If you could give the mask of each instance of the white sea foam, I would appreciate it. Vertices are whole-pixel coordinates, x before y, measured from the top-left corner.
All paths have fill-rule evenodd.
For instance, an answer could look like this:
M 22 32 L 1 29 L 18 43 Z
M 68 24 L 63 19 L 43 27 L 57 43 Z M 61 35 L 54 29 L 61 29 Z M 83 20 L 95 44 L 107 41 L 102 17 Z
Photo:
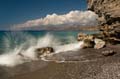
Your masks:
M 74 43 L 72 42 L 68 44 L 61 45 L 61 41 L 57 39 L 57 38 L 50 34 L 46 34 L 46 35 L 42 37 L 35 40 L 35 38 L 33 41 L 33 36 L 31 39 L 29 36 L 29 41 L 24 42 L 24 43 L 19 46 L 15 47 L 16 48 L 4 54 L 0 55 L 0 65 L 5 66 L 13 67 L 19 64 L 26 63 L 24 62 L 29 62 L 35 60 L 37 60 L 36 53 L 33 51 L 37 48 L 39 48 L 49 46 L 54 48 L 55 49 L 55 53 L 57 53 L 69 51 L 74 51 L 80 49 L 82 44 L 84 43 L 82 42 L 76 42 Z M 23 56 L 19 55 L 19 53 L 22 53 Z M 27 43 L 27 45 L 29 45 L 27 48 L 25 47 Z M 34 42 L 35 41 L 37 42 Z
M 55 51 L 56 49 L 55 53 L 65 52 L 70 51 L 75 51 L 81 48 L 83 44 L 82 40 L 81 42 L 72 43 L 58 46 L 55 47 Z

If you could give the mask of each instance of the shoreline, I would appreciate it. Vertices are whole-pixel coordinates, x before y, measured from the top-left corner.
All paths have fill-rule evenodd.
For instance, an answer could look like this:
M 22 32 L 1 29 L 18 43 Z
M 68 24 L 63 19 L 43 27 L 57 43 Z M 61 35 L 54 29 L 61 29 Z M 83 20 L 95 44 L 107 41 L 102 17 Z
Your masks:
M 116 79 L 120 78 L 119 73 L 120 73 L 119 68 L 120 62 L 119 64 L 120 58 L 119 59 L 120 53 L 120 46 L 111 45 L 101 49 L 92 49 L 94 48 L 81 49 L 77 51 L 71 52 L 71 54 L 59 54 L 63 57 L 64 57 L 67 62 L 57 63 L 53 61 L 53 62 L 34 61 L 32 62 L 23 64 L 13 68 L 9 68 L 5 69 L 4 67 L 5 73 L 7 72 L 8 79 L 69 79 L 73 78 L 78 79 L 94 79 L 92 78 L 99 79 Z M 106 57 L 101 54 L 102 51 L 107 50 L 109 50 L 112 49 L 117 52 L 115 55 Z M 5 76 L 3 73 L 3 79 L 5 79 L 4 76 Z M 73 62 L 68 62 L 71 61 Z M 109 78 L 110 77 L 112 78 Z

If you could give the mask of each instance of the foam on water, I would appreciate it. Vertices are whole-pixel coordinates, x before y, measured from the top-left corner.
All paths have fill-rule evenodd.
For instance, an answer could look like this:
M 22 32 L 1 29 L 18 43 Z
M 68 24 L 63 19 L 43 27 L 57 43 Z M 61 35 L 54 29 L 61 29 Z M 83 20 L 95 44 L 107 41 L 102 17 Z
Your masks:
M 83 44 L 82 40 L 81 42 L 73 43 L 63 45 L 59 46 L 56 46 L 55 49 L 56 50 L 55 53 L 65 52 L 70 51 L 75 51 L 81 48 Z
M 15 47 L 15 48 L 4 54 L 0 55 L 0 65 L 5 66 L 13 67 L 20 64 L 27 62 L 33 61 L 34 60 L 38 60 L 36 56 L 36 53 L 33 51 L 37 48 L 39 48 L 49 46 L 54 48 L 55 50 L 54 54 L 55 53 L 57 53 L 69 51 L 73 51 L 77 50 L 81 48 L 83 44 L 83 42 L 76 42 L 74 43 L 72 42 L 68 44 L 61 45 L 61 41 L 57 39 L 57 38 L 50 34 L 46 34 L 46 35 L 37 39 L 32 38 L 34 37 L 29 38 L 31 37 L 27 38 L 29 39 L 29 41 L 25 41 L 24 43 L 20 45 Z M 17 54 L 22 53 L 23 57 Z M 27 47 L 26 49 L 26 44 L 27 45 L 30 45 L 28 46 Z M 70 38 L 68 41 L 71 40 Z M 7 42 L 9 41 L 6 42 L 8 43 L 11 41 Z

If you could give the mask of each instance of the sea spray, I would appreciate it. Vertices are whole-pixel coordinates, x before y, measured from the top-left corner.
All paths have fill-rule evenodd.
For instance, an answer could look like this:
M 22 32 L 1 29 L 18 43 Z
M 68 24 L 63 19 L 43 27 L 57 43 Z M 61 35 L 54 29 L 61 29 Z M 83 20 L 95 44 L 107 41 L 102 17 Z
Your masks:
M 48 32 L 45 36 L 38 39 L 36 47 L 37 45 L 38 48 L 42 47 L 46 47 L 47 46 L 52 47 L 57 46 L 61 44 L 61 42 L 58 38 L 53 35 L 49 33 Z
M 41 59 L 45 61 L 54 61 L 58 63 L 65 62 L 65 59 L 63 57 L 59 56 L 57 56 L 57 58 L 53 56 L 60 53 L 66 53 L 66 51 L 68 55 L 70 51 L 71 52 L 72 51 L 73 52 L 78 50 L 81 49 L 84 43 L 83 41 L 80 42 L 73 43 L 62 45 L 61 45 L 54 47 L 55 51 L 56 52 L 46 55 L 48 56 L 43 56 Z
M 54 48 L 55 50 L 54 54 L 55 53 L 59 53 L 61 52 L 74 51 L 80 49 L 82 44 L 84 43 L 82 42 L 76 42 L 76 40 L 74 44 L 73 42 L 73 38 L 71 42 L 71 39 L 67 39 L 69 42 L 69 44 L 63 44 L 61 40 L 60 40 L 56 37 L 53 35 L 49 33 L 45 35 L 45 36 L 37 38 L 27 35 L 24 37 L 27 39 L 23 41 L 25 42 L 23 42 L 12 49 L 8 51 L 4 54 L 0 55 L 0 65 L 5 66 L 13 67 L 20 64 L 27 62 L 33 61 L 34 60 L 38 60 L 36 56 L 36 54 L 34 50 L 37 48 L 39 48 L 49 46 Z M 19 54 L 20 53 L 24 56 L 20 56 Z M 8 39 L 6 38 L 6 40 L 10 40 Z
M 19 64 L 21 64 L 25 62 L 19 55 L 16 54 L 22 49 L 15 48 L 17 49 L 13 49 L 15 50 L 8 52 L 10 53 L 7 53 L 0 55 L 0 65 L 5 66 L 11 66 L 9 67 L 15 66 Z
M 55 51 L 56 49 L 55 53 L 65 52 L 70 51 L 75 51 L 81 48 L 82 48 L 83 42 L 82 41 L 80 42 L 72 43 L 58 46 L 55 47 Z
M 14 50 L 15 49 L 19 47 L 21 48 L 22 47 L 27 48 L 31 45 L 34 45 L 36 41 L 36 38 L 33 36 L 25 32 L 26 33 L 22 32 L 17 32 L 11 31 L 13 32 L 9 31 L 11 32 L 5 32 L 5 34 L 2 39 L 2 44 L 1 44 L 4 49 L 4 52 L 2 53 L 7 53 Z M 24 46 L 23 47 L 23 45 L 24 45 Z

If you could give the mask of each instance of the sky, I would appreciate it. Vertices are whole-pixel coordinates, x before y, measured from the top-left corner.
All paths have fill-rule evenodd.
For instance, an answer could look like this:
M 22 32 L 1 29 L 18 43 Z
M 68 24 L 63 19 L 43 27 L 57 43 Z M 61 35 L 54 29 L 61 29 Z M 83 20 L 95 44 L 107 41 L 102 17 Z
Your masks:
M 63 14 L 67 13 L 71 11 L 78 10 L 86 10 L 87 4 L 86 5 L 86 0 L 0 0 L 0 29 L 10 28 L 8 27 L 15 24 L 17 24 L 22 23 L 28 20 L 31 20 L 39 18 L 44 17 L 49 14 L 53 14 L 54 13 L 59 14 Z

